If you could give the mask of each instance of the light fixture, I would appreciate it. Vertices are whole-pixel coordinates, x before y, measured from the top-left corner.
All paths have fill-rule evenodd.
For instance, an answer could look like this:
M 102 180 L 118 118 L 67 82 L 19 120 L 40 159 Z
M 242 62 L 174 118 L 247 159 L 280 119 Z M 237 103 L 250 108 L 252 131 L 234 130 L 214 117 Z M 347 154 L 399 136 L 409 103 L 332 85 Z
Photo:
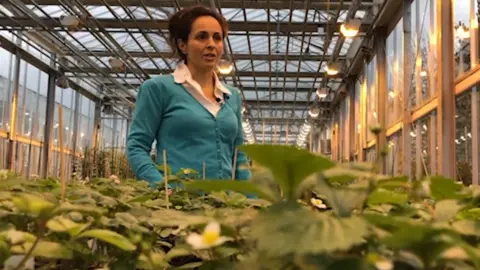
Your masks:
M 361 23 L 361 20 L 359 19 L 354 19 L 347 21 L 343 24 L 341 26 L 340 30 L 343 35 L 348 38 L 354 37 L 358 34 Z
M 245 136 L 246 141 L 250 144 L 254 144 L 255 142 L 255 137 L 254 139 L 252 129 L 250 124 L 247 118 L 247 120 L 246 120 L 242 122 L 242 126 Z
M 116 72 L 123 72 L 125 69 L 125 63 L 119 58 L 111 58 L 109 59 L 109 63 L 110 65 L 112 70 Z
M 57 79 L 55 83 L 56 85 L 57 86 L 63 89 L 65 89 L 69 88 L 69 82 L 67 78 L 63 75 L 61 76 Z
M 470 38 L 470 32 L 467 26 L 461 22 L 458 22 L 460 23 L 456 26 L 455 27 L 455 36 L 460 39 L 462 40 Z
M 389 97 L 392 99 L 396 98 L 395 97 L 394 91 L 390 90 L 392 91 L 389 91 Z
M 316 118 L 318 117 L 320 113 L 320 109 L 316 107 L 312 108 L 311 108 L 308 113 L 309 113 L 309 114 L 312 118 Z
M 338 74 L 340 70 L 340 63 L 328 63 L 326 67 L 326 71 L 328 75 L 332 75 L 333 76 Z
M 225 75 L 227 75 L 231 73 L 233 69 L 233 65 L 231 61 L 225 59 L 221 59 L 218 64 L 217 67 L 218 70 L 220 74 Z
M 71 15 L 65 15 L 60 17 L 60 23 L 64 26 L 70 31 L 74 31 L 79 29 L 80 22 L 77 16 Z
M 316 95 L 317 95 L 319 99 L 323 99 L 327 97 L 328 95 L 328 88 L 318 88 L 316 91 Z

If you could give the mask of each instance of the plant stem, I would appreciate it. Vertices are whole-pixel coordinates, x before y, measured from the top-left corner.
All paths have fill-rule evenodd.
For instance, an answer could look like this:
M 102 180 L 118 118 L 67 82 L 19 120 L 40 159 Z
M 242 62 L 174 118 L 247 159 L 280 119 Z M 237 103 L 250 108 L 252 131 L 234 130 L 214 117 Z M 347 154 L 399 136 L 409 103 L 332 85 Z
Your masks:
M 44 232 L 45 225 L 43 221 L 40 221 L 40 225 L 39 232 L 32 246 L 29 250 L 25 255 L 22 260 L 17 266 L 14 270 L 18 270 L 23 269 L 24 266 L 28 260 L 31 256 L 34 250 L 43 236 Z

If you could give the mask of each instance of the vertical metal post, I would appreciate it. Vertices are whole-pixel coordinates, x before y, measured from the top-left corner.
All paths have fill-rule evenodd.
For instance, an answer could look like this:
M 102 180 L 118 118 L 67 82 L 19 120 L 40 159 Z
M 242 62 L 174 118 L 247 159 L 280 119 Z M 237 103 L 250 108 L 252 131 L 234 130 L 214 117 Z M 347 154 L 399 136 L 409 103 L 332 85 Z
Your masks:
M 381 157 L 381 151 L 386 145 L 386 109 L 385 105 L 387 101 L 387 97 L 386 94 L 387 90 L 386 75 L 386 28 L 379 28 L 375 34 L 376 61 L 376 103 L 377 115 L 378 123 L 382 128 L 381 132 L 377 135 L 376 148 L 376 154 L 381 163 L 381 172 L 386 174 L 386 156 Z
M 128 137 L 128 136 L 130 128 L 132 116 L 133 109 L 132 111 L 132 109 L 129 105 L 128 110 L 128 117 L 126 122 L 126 126 L 125 133 L 126 131 L 125 138 L 125 146 L 126 148 Z M 262 125 L 262 134 L 263 134 L 263 123 Z M 262 139 L 263 139 L 263 135 L 262 135 Z
M 101 102 L 97 101 L 96 103 L 95 101 L 94 118 L 94 123 L 92 135 L 92 142 L 91 147 L 92 149 L 96 149 L 97 148 L 98 140 L 98 134 L 100 129 L 101 121 Z
M 50 73 L 48 79 L 47 101 L 46 106 L 46 112 L 44 134 L 44 140 L 42 149 L 43 159 L 43 164 L 41 174 L 42 179 L 48 177 L 48 170 L 49 160 L 51 152 L 52 137 L 53 129 L 53 124 L 55 112 L 55 93 L 56 89 L 55 85 L 56 79 L 56 73 Z
M 430 134 L 429 139 L 429 143 L 430 143 L 429 147 L 430 165 L 430 175 L 436 175 L 437 173 L 437 140 L 436 135 L 437 137 L 436 118 L 436 113 L 434 110 L 431 115 L 429 122 L 428 133 Z
M 17 47 L 15 57 L 15 65 L 13 85 L 13 91 L 11 99 L 10 116 L 10 120 L 9 140 L 7 156 L 7 168 L 14 172 L 15 169 L 15 159 L 14 154 L 15 156 L 16 134 L 16 115 L 18 98 L 19 86 L 19 80 L 21 59 L 19 50 Z
M 478 86 L 473 86 L 471 94 L 471 119 L 472 155 L 472 184 L 478 186 L 479 182 L 479 165 L 479 122 L 479 107 L 479 99 Z M 479 55 L 479 31 L 478 27 L 474 28 L 471 24 L 470 31 L 470 47 L 471 67 L 473 68 L 478 65 Z M 475 5 L 474 0 L 470 0 L 470 22 L 474 24 L 475 16 Z M 480 14 L 478 14 L 479 19 L 480 21 Z
M 437 42 L 438 70 L 439 77 L 437 81 L 438 113 L 437 125 L 438 127 L 438 155 L 440 164 L 439 169 L 439 173 L 446 177 L 455 178 L 455 131 L 455 117 L 454 72 L 454 66 L 453 19 L 453 2 L 450 0 L 437 0 Z
M 411 76 L 412 72 L 411 67 L 411 60 L 412 48 L 411 43 L 412 39 L 411 12 L 411 0 L 404 0 L 403 33 L 403 81 L 403 87 L 402 91 L 403 101 L 403 109 L 402 138 L 402 146 L 403 152 L 402 167 L 403 175 L 407 176 L 411 178 L 411 144 L 410 140 L 411 122 L 411 117 L 409 104 L 409 100 L 411 81 Z
M 347 134 L 349 142 L 349 152 L 348 150 L 349 158 L 348 156 L 349 160 L 355 151 L 355 142 L 357 131 L 356 133 L 355 118 L 355 111 L 356 107 L 355 96 L 356 81 L 355 78 L 351 78 L 348 83 L 349 103 L 349 131 Z

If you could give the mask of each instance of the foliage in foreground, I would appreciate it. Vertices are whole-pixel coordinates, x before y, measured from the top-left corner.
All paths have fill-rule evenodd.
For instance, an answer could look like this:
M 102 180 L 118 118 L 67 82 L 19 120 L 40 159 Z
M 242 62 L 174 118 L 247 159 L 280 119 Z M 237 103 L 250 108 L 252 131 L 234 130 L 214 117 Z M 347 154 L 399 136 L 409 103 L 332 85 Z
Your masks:
M 174 190 L 167 203 L 162 185 L 155 189 L 149 188 L 147 183 L 130 180 L 106 179 L 95 179 L 89 182 L 75 181 L 67 185 L 65 202 L 60 199 L 61 187 L 54 179 L 41 179 L 27 182 L 16 176 L 4 173 L 0 175 L 0 262 L 10 264 L 16 259 L 13 270 L 20 260 L 22 265 L 31 264 L 33 258 L 38 269 L 276 269 L 460 269 L 480 269 L 480 205 L 480 190 L 437 176 L 410 183 L 406 177 L 393 178 L 377 174 L 375 164 L 349 163 L 336 165 L 326 158 L 287 146 L 251 145 L 243 147 L 249 157 L 262 166 L 254 171 L 252 182 L 191 180 L 198 174 L 187 169 L 169 182 L 181 182 L 184 187 Z M 255 195 L 255 199 L 249 199 L 243 194 Z

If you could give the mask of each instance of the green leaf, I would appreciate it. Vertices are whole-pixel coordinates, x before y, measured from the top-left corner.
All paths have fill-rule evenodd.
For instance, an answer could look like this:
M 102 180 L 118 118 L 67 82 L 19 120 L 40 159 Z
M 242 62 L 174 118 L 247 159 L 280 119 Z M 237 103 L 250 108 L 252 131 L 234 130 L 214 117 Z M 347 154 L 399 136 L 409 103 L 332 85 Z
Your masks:
M 166 260 L 169 261 L 174 258 L 179 257 L 187 256 L 193 253 L 189 250 L 185 248 L 179 247 L 175 247 L 169 251 L 166 255 Z
M 367 203 L 370 205 L 387 204 L 397 205 L 401 206 L 405 204 L 408 200 L 408 196 L 407 194 L 395 192 L 380 188 L 373 191 L 368 197 Z
M 202 262 L 191 262 L 193 263 L 188 263 L 179 267 L 176 268 L 178 269 L 195 269 L 199 267 L 204 263 Z
M 77 211 L 75 212 L 94 214 L 98 216 L 102 215 L 107 211 L 99 207 L 86 205 L 79 205 L 67 203 L 63 203 L 53 211 L 53 214 L 58 214 L 56 215 L 66 212 L 72 212 Z
M 252 225 L 251 230 L 252 237 L 257 241 L 258 248 L 260 252 L 265 252 L 266 255 L 279 257 L 291 254 L 299 255 L 310 254 L 315 254 L 334 251 L 344 251 L 349 249 L 354 245 L 362 243 L 367 232 L 367 225 L 362 218 L 358 217 L 340 218 L 336 218 L 329 215 L 308 210 L 293 202 L 284 202 L 272 206 L 259 215 Z
M 400 176 L 402 177 L 391 177 L 383 179 L 378 179 L 376 182 L 376 187 L 391 190 L 395 190 L 401 188 L 401 189 L 405 189 L 409 188 L 409 186 L 408 177 L 404 176 Z
M 462 207 L 456 200 L 444 200 L 437 202 L 435 205 L 435 212 L 436 220 L 441 221 L 448 221 L 455 217 L 458 212 Z
M 139 218 L 141 221 L 146 222 L 155 226 L 165 227 L 188 226 L 205 224 L 213 220 L 213 218 L 205 216 L 191 214 L 181 211 L 174 210 L 170 209 L 162 209 L 152 212 L 152 217 L 147 217 Z
M 462 188 L 463 186 L 450 179 L 445 178 L 440 176 L 432 176 L 430 179 L 430 183 L 431 195 L 435 200 L 456 199 L 462 198 L 464 196 L 458 193 Z
M 462 241 L 461 242 L 460 246 L 463 248 L 474 264 L 476 269 L 480 269 L 480 251 L 477 249 Z
M 109 230 L 98 229 L 94 229 L 92 230 L 86 231 L 82 233 L 76 237 L 77 239 L 86 237 L 89 238 L 95 238 L 111 244 L 123 250 L 128 251 L 132 251 L 136 249 L 136 246 L 131 243 L 128 239 L 117 233 Z
M 72 259 L 73 255 L 72 251 L 64 246 L 58 243 L 45 241 L 40 240 L 33 251 L 31 256 L 38 257 L 42 257 L 52 259 Z M 11 247 L 11 252 L 17 254 L 25 254 L 32 248 L 33 244 L 32 242 L 25 242 L 24 244 L 16 246 Z
M 53 209 L 54 209 L 56 205 L 40 197 L 31 194 L 23 193 L 13 197 L 12 201 L 19 211 L 22 212 L 38 216 L 46 215 L 50 214 Z
M 142 203 L 147 201 L 153 198 L 153 195 L 149 194 L 145 194 L 145 195 L 138 196 L 127 201 L 127 203 L 136 203 L 134 202 Z
M 236 181 L 214 180 L 206 180 L 204 181 L 195 181 L 189 182 L 184 184 L 186 189 L 195 190 L 201 190 L 207 192 L 216 191 L 220 191 L 229 190 L 239 192 L 243 194 L 249 194 L 258 196 L 258 197 L 272 202 L 277 200 L 276 196 L 269 190 L 265 188 L 258 186 L 246 181 Z
M 475 236 L 480 237 L 480 221 L 464 220 L 461 220 L 453 222 L 452 227 L 459 233 L 465 235 Z
M 46 224 L 47 228 L 53 231 L 58 232 L 68 232 L 70 236 L 74 237 L 75 236 L 88 227 L 91 224 L 82 224 L 74 222 L 67 218 L 65 218 L 61 216 L 57 216 L 49 220 Z
M 328 205 L 330 205 L 337 216 L 342 217 L 349 217 L 354 209 L 361 209 L 367 197 L 367 192 L 363 190 L 359 189 L 343 188 L 335 188 L 329 184 L 319 175 L 317 178 L 317 185 L 314 189 L 314 191 L 318 196 L 327 201 Z
M 282 189 L 284 196 L 289 199 L 294 199 L 297 187 L 305 178 L 314 173 L 334 167 L 334 163 L 325 157 L 313 154 L 303 149 L 299 149 L 293 146 L 279 145 L 243 145 L 239 148 L 246 153 L 252 160 L 269 169 L 270 169 L 276 181 L 278 182 Z

